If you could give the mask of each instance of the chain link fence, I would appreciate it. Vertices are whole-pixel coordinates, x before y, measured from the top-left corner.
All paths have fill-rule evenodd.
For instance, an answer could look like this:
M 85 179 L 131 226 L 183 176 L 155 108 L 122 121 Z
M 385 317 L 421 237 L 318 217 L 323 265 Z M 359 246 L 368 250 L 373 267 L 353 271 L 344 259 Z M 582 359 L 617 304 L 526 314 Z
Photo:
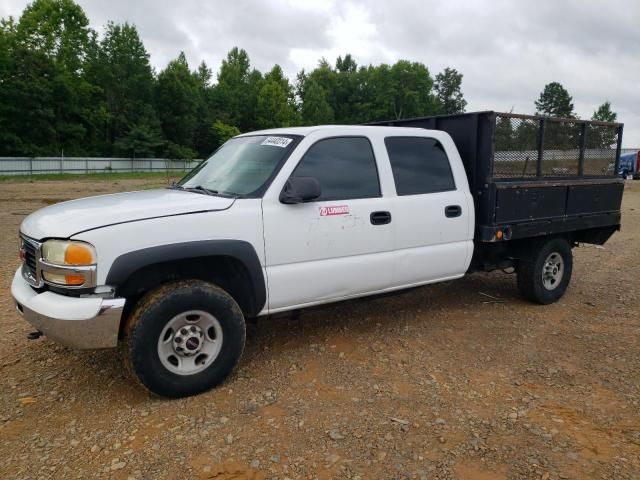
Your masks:
M 538 145 L 539 127 L 539 121 L 535 119 L 521 118 L 505 116 L 499 114 L 496 118 L 494 153 L 494 177 L 505 178 L 518 178 L 535 177 L 537 173 L 537 162 L 539 155 Z
M 574 176 L 610 176 L 616 174 L 615 167 L 620 148 L 619 143 L 621 128 L 620 124 L 539 117 L 502 113 L 496 113 L 493 172 L 493 178 L 569 177 Z

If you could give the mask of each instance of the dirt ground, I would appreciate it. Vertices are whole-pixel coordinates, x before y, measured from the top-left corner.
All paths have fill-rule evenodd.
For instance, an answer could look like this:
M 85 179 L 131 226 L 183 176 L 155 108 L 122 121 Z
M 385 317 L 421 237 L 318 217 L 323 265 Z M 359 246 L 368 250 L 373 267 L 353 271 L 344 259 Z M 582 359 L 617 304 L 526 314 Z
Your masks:
M 237 372 L 220 388 L 190 399 L 166 400 L 151 396 L 125 375 L 118 351 L 71 351 L 45 338 L 29 341 L 25 335 L 33 330 L 16 312 L 8 289 L 17 264 L 17 231 L 23 217 L 34 210 L 69 198 L 150 187 L 159 181 L 123 180 L 98 182 L 66 181 L 0 184 L 0 382 L 0 478 L 87 478 L 330 479 L 335 478 L 366 479 L 640 479 L 640 245 L 640 181 L 628 181 L 624 197 L 623 228 L 604 248 L 586 246 L 575 249 L 574 277 L 567 295 L 555 305 L 537 306 L 522 301 L 517 294 L 514 276 L 500 273 L 472 275 L 459 281 L 417 289 L 394 296 L 348 302 L 304 313 L 299 317 L 263 319 L 249 327 L 245 353 Z

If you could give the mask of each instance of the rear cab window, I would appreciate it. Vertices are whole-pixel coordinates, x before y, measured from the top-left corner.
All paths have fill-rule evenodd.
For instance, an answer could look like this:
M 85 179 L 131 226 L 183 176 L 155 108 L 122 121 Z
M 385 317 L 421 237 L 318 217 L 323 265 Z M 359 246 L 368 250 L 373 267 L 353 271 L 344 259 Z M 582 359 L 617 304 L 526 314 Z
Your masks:
M 392 170 L 397 194 L 401 196 L 426 194 L 456 190 L 455 183 L 449 160 L 443 146 L 437 139 L 425 137 L 394 136 L 385 138 L 385 144 Z

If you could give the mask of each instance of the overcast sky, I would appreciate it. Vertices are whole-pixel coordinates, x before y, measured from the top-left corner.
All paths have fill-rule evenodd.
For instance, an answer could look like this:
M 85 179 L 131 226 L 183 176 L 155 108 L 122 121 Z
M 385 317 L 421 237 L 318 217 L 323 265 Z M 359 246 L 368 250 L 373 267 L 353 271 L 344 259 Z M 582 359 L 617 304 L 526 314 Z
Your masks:
M 449 65 L 464 74 L 463 92 L 468 102 L 467 110 L 490 110 L 534 113 L 534 103 L 545 84 L 554 81 L 561 82 L 573 97 L 576 112 L 582 118 L 590 118 L 597 106 L 606 100 L 611 101 L 620 121 L 625 123 L 624 146 L 640 148 L 640 0 L 521 0 L 450 1 L 412 0 L 351 1 L 347 0 L 218 0 L 79 0 L 94 28 L 101 32 L 107 20 L 136 23 L 155 68 L 161 69 L 182 50 L 194 68 L 203 59 L 216 70 L 228 50 L 235 46 L 246 49 L 254 66 L 265 72 L 278 62 L 292 80 L 301 68 L 312 69 L 323 55 L 333 64 L 338 55 L 351 53 L 359 64 L 392 63 L 399 59 L 423 62 L 434 75 Z M 0 0 L 0 16 L 19 15 L 28 2 L 24 0 Z

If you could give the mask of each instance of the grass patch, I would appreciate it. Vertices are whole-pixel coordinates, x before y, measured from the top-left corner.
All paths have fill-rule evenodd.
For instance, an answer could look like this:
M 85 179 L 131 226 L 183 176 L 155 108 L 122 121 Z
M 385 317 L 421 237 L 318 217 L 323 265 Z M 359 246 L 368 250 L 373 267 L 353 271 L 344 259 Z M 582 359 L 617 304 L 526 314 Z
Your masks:
M 104 181 L 128 179 L 158 179 L 156 180 L 168 179 L 172 180 L 181 178 L 187 173 L 182 171 L 171 171 L 167 172 L 112 172 L 90 173 L 86 174 L 82 173 L 78 174 L 68 173 L 53 173 L 29 175 L 0 175 L 0 182 L 32 182 L 45 180 L 46 181 L 66 181 L 70 180 L 85 181 Z

